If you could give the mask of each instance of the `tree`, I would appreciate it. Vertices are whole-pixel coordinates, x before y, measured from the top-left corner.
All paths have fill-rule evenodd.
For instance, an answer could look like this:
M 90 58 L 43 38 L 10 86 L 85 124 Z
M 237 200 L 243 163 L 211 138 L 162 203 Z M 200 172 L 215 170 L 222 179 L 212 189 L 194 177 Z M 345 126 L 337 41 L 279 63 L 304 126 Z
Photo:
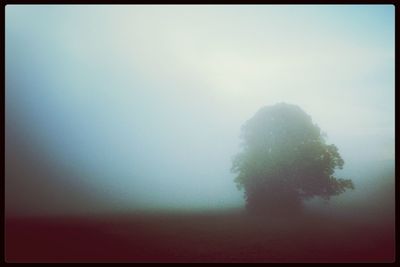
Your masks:
M 242 126 L 242 151 L 233 158 L 232 171 L 237 174 L 235 181 L 239 190 L 244 189 L 247 210 L 260 213 L 273 212 L 282 212 L 293 213 L 302 209 L 303 200 L 318 197 L 328 200 L 332 196 L 343 193 L 347 189 L 354 189 L 354 185 L 350 179 L 335 178 L 334 173 L 335 168 L 342 169 L 344 162 L 340 155 L 336 146 L 326 144 L 324 136 L 317 125 L 313 123 L 311 117 L 297 106 L 284 103 L 264 107 Z

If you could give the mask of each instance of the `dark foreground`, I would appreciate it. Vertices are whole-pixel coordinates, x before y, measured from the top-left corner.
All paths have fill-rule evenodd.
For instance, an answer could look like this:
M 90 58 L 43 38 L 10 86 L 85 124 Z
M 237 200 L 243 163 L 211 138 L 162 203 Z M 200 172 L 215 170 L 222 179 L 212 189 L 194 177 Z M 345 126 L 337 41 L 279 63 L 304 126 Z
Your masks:
M 258 218 L 239 213 L 165 214 L 141 214 L 127 216 L 50 218 L 7 218 L 6 223 L 5 250 L 7 262 L 392 262 L 394 258 L 394 223 L 373 220 L 336 218 L 318 215 L 298 216 L 294 218 Z

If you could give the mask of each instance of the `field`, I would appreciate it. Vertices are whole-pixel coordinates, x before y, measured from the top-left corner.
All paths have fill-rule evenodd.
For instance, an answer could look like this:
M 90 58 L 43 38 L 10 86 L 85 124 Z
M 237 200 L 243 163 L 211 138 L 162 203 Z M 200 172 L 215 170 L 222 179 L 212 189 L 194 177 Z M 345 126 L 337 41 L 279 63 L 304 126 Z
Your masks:
M 37 218 L 6 218 L 6 262 L 390 262 L 394 261 L 394 223 L 387 220 L 369 220 L 363 217 L 340 218 L 331 216 L 310 213 L 292 218 L 272 218 L 251 216 L 240 211 L 233 212 L 173 213 L 139 213 L 127 215 Z

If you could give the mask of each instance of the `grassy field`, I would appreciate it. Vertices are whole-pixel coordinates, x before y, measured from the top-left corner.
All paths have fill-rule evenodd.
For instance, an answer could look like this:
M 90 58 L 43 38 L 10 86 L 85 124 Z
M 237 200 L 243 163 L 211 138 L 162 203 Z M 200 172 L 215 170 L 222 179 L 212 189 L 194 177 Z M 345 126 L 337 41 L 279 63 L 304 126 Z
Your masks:
M 363 218 L 340 218 L 324 215 L 310 214 L 289 218 L 255 217 L 239 212 L 177 213 L 140 213 L 128 215 L 73 217 L 35 218 L 6 218 L 6 262 L 13 262 L 390 262 L 394 260 L 394 223 L 383 220 L 367 220 Z

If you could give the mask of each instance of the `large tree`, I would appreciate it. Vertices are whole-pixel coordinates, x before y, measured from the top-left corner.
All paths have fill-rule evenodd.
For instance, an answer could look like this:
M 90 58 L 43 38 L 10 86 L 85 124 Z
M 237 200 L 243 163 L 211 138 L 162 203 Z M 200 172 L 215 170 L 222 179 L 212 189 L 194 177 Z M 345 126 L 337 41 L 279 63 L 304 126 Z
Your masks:
M 264 213 L 269 212 L 290 212 L 301 211 L 303 200 L 315 197 L 320 197 L 329 201 L 330 196 L 341 194 L 347 189 L 354 189 L 352 180 L 334 177 L 335 168 L 342 169 L 344 162 L 340 155 L 336 146 L 326 144 L 324 136 L 317 125 L 313 123 L 311 117 L 296 105 L 281 103 L 271 106 L 267 106 L 261 109 L 242 126 L 242 151 L 234 157 L 232 171 L 238 174 L 235 179 L 238 189 L 244 189 L 246 201 L 246 207 L 251 211 Z

